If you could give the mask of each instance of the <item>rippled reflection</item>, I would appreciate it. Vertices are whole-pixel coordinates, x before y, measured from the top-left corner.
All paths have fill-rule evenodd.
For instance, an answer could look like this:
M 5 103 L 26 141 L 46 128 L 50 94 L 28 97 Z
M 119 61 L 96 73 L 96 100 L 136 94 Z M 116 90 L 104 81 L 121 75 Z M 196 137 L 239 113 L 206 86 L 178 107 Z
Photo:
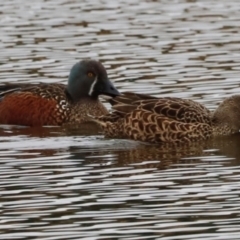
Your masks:
M 86 125 L 81 128 L 58 127 L 30 128 L 15 126 L 0 126 L 0 202 L 1 206 L 0 231 L 2 239 L 132 239 L 162 239 L 166 240 L 207 239 L 239 239 L 239 222 L 240 136 L 221 137 L 201 144 L 184 147 L 169 148 L 125 140 L 105 139 L 95 125 Z M 197 0 L 125 1 L 75 1 L 59 0 L 45 1 L 41 0 L 33 1 L 14 0 L 1 2 L 0 75 L 0 85 L 9 82 L 34 83 L 41 82 L 59 82 L 66 83 L 70 67 L 78 60 L 88 57 L 100 59 L 106 67 L 110 78 L 121 91 L 132 91 L 160 96 L 172 96 L 188 98 L 198 101 L 213 109 L 226 97 L 239 92 L 239 75 L 240 65 L 239 42 L 239 20 L 240 2 L 223 0 L 215 1 Z

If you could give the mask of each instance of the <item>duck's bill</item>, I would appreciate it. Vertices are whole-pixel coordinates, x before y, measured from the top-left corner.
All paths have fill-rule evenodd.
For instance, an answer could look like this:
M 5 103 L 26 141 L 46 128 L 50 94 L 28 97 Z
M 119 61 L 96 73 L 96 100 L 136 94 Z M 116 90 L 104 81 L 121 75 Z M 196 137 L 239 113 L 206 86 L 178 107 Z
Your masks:
M 102 83 L 98 83 L 96 84 L 96 88 L 95 88 L 97 93 L 99 94 L 97 95 L 105 95 L 113 97 L 121 95 L 120 94 L 120 93 L 112 83 L 110 80 L 107 80 Z

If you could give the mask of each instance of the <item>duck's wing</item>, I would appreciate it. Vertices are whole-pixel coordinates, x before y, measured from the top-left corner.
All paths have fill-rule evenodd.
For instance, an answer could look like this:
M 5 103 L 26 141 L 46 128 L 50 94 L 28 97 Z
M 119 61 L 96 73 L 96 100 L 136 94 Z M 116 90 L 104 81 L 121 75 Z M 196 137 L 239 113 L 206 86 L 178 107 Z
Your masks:
M 162 116 L 167 118 L 181 122 L 188 123 L 204 123 L 211 124 L 210 114 L 209 110 L 199 103 L 188 99 L 174 98 L 172 97 L 158 98 L 143 94 L 138 94 L 127 92 L 121 95 L 109 100 L 109 101 L 112 106 L 113 111 L 116 116 L 116 114 L 120 117 L 135 110 L 145 112 L 149 112 L 158 116 Z
M 157 113 L 143 109 L 136 109 L 129 111 L 129 108 L 124 108 L 124 106 L 120 106 L 120 110 L 116 110 L 112 113 L 105 116 L 96 117 L 92 117 L 91 120 L 97 123 L 103 128 L 105 136 L 113 138 L 126 138 L 146 142 L 157 143 L 184 144 L 201 140 L 207 139 L 211 136 L 212 132 L 212 128 L 208 123 L 194 122 L 178 121 L 172 118 L 166 117 L 165 115 Z

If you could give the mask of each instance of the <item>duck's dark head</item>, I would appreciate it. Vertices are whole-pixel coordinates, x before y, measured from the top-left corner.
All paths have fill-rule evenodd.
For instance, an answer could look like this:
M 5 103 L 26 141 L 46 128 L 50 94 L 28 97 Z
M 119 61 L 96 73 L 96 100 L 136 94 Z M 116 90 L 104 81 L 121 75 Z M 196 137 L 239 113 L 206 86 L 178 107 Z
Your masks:
M 97 99 L 99 95 L 106 95 L 114 97 L 120 94 L 108 78 L 106 70 L 102 64 L 98 61 L 94 60 L 84 60 L 75 64 L 72 68 L 69 76 L 67 90 L 71 97 L 73 101 L 77 101 L 83 98 L 88 98 Z

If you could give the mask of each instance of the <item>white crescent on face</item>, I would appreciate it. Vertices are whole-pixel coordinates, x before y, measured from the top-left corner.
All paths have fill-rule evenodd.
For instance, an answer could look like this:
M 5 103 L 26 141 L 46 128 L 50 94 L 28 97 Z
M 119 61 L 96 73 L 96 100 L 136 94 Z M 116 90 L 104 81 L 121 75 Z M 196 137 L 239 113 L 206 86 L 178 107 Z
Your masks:
M 94 87 L 96 84 L 98 80 L 97 76 L 96 76 L 93 83 L 91 85 L 90 89 L 88 93 L 89 96 L 92 96 L 94 88 Z

